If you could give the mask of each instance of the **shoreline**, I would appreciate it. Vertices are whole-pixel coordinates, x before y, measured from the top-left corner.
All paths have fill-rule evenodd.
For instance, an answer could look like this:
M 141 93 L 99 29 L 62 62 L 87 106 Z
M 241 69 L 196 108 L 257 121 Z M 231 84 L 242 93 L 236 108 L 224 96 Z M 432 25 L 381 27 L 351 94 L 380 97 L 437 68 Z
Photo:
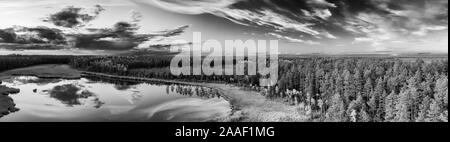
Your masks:
M 298 106 L 291 106 L 278 101 L 270 100 L 261 95 L 257 92 L 253 91 L 244 90 L 240 87 L 221 83 L 197 82 L 192 82 L 176 80 L 170 80 L 150 78 L 139 78 L 135 77 L 111 75 L 102 73 L 89 72 L 85 72 L 74 69 L 67 65 L 39 65 L 41 66 L 36 66 L 12 70 L 0 73 L 0 79 L 2 79 L 13 76 L 22 75 L 39 77 L 40 78 L 79 79 L 84 77 L 89 78 L 89 76 L 93 77 L 127 81 L 150 82 L 171 83 L 175 84 L 190 85 L 206 87 L 218 90 L 222 97 L 230 103 L 231 110 L 232 110 L 230 115 L 226 117 L 216 119 L 213 121 L 224 122 L 290 122 L 294 121 L 299 122 L 304 122 L 308 120 L 308 118 L 302 114 Z
M 206 87 L 218 90 L 222 97 L 229 102 L 231 106 L 232 112 L 227 118 L 221 118 L 217 121 L 230 122 L 290 122 L 294 121 L 299 122 L 304 122 L 308 120 L 308 117 L 304 116 L 299 112 L 301 110 L 296 106 L 290 106 L 286 104 L 268 99 L 261 95 L 257 92 L 244 90 L 240 87 L 234 85 L 230 85 L 219 83 L 191 82 L 176 80 L 170 80 L 150 78 L 143 78 L 124 76 L 112 75 L 103 73 L 87 72 L 81 72 L 81 76 L 89 78 L 89 76 L 94 77 L 100 78 L 104 78 L 116 80 L 128 81 L 149 82 L 172 83 L 177 84 L 190 85 Z
M 151 78 L 143 78 L 124 76 L 113 75 L 102 73 L 88 72 L 84 71 L 82 72 L 81 73 L 81 78 L 89 78 L 91 77 L 108 79 L 112 80 L 123 81 L 129 81 L 144 82 L 142 83 L 149 82 L 169 83 L 184 85 L 189 85 L 206 87 L 218 90 L 220 94 L 224 99 L 230 103 L 231 111 L 231 113 L 229 117 L 233 116 L 240 110 L 236 105 L 231 103 L 232 99 L 217 88 L 212 87 L 208 86 L 204 83 L 188 82 L 172 80 L 167 80 Z M 221 118 L 217 121 L 220 121 L 224 118 Z
M 18 89 L 7 87 L 3 85 L 1 85 L 1 80 L 0 83 L 0 118 L 11 113 L 13 113 L 19 111 L 19 109 L 15 107 L 16 105 L 13 100 L 9 95 L 14 94 L 16 94 L 20 92 L 20 90 Z

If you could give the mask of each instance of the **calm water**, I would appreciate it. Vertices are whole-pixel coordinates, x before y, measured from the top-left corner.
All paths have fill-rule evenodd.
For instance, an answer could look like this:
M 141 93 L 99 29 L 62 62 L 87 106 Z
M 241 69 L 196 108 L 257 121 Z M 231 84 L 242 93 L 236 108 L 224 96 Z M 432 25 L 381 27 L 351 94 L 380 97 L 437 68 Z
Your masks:
M 20 89 L 20 94 L 11 95 L 20 111 L 13 113 L 1 118 L 0 121 L 71 121 L 139 121 L 162 122 L 189 122 L 208 121 L 228 115 L 231 110 L 228 102 L 218 95 L 218 92 L 212 89 L 193 86 L 185 86 L 165 84 L 161 85 L 142 83 L 114 83 L 102 81 L 96 81 L 84 78 L 79 80 L 43 79 L 32 77 L 23 76 L 21 77 L 14 77 L 7 80 L 3 80 L 3 85 Z

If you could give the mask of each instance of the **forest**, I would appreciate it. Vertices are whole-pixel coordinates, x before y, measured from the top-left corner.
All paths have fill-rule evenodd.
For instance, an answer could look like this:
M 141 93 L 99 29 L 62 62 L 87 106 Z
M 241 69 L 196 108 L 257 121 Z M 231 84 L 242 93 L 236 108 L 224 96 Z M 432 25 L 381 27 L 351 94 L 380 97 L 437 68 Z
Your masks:
M 300 59 L 280 61 L 280 77 L 277 87 L 268 89 L 265 94 L 270 97 L 276 97 L 287 98 L 297 104 L 304 105 L 312 120 L 318 121 L 337 122 L 425 122 L 423 121 L 433 122 L 448 121 L 448 60 L 426 62 L 420 59 L 413 61 L 406 61 L 398 59 L 382 58 L 313 58 L 309 59 Z
M 231 83 L 261 92 L 266 98 L 281 99 L 293 105 L 300 105 L 311 117 L 311 121 L 354 122 L 420 122 L 429 121 L 433 122 L 448 121 L 448 60 L 425 61 L 420 59 L 414 61 L 391 58 L 365 58 L 361 57 L 353 58 L 325 58 L 313 57 L 305 59 L 288 58 L 280 60 L 278 86 L 268 88 L 258 87 L 259 76 L 173 76 L 169 73 L 168 66 L 170 57 L 162 58 L 145 58 L 146 63 L 142 63 L 142 57 L 137 58 L 123 57 L 110 57 L 108 58 L 76 58 L 71 62 L 75 67 L 97 72 L 104 72 L 130 76 L 141 77 L 171 79 L 179 79 L 191 81 L 203 81 Z
M 177 80 L 211 82 L 235 84 L 244 88 L 259 92 L 267 98 L 282 101 L 291 105 L 296 105 L 306 115 L 310 117 L 310 121 L 343 122 L 448 122 L 448 58 L 437 60 L 424 60 L 419 58 L 415 60 L 403 60 L 399 58 L 359 57 L 337 57 L 279 58 L 279 80 L 277 85 L 273 87 L 259 87 L 259 76 L 172 76 L 169 69 L 170 62 L 173 56 L 169 55 L 153 56 L 20 56 L 16 56 L 0 56 L 0 71 L 21 67 L 44 64 L 68 64 L 77 69 L 85 71 L 105 73 L 114 75 Z
M 0 72 L 12 69 L 27 67 L 38 65 L 51 64 L 66 64 L 70 63 L 70 62 L 73 57 L 74 56 L 63 56 L 65 55 L 57 56 L 36 55 L 27 56 L 25 55 L 9 55 L 5 56 L 0 56 Z

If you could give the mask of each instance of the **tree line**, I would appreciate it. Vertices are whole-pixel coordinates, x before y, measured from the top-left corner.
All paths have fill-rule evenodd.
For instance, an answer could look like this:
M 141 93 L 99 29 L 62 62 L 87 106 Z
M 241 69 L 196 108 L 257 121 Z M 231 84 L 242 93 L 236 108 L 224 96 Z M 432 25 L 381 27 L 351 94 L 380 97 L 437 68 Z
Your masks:
M 273 87 L 259 87 L 259 76 L 206 76 L 202 75 L 194 76 L 172 76 L 169 69 L 171 56 L 159 57 L 128 57 L 109 57 L 77 58 L 71 62 L 76 67 L 80 67 L 89 71 L 110 73 L 114 74 L 139 77 L 170 79 L 177 79 L 189 81 L 201 81 L 231 83 L 260 92 L 268 98 L 285 100 L 291 104 L 301 106 L 311 118 L 312 121 L 365 122 L 394 122 L 448 121 L 448 115 L 447 86 L 448 74 L 448 60 L 426 62 L 420 59 L 413 61 L 390 58 L 318 58 L 314 57 L 308 58 L 290 58 L 280 59 L 279 70 L 279 80 L 277 85 Z
M 434 61 L 418 59 L 414 61 L 391 58 L 337 57 L 280 58 L 279 65 L 279 77 L 278 84 L 273 87 L 259 87 L 259 76 L 215 76 L 206 76 L 202 75 L 192 76 L 175 76 L 171 74 L 169 66 L 173 55 L 162 55 L 160 56 L 78 56 L 74 57 L 58 56 L 0 56 L 0 70 L 10 69 L 40 64 L 61 63 L 68 63 L 73 67 L 81 70 L 127 76 L 166 79 L 174 79 L 188 81 L 217 82 L 235 84 L 242 87 L 261 92 L 266 98 L 283 100 L 290 104 L 299 106 L 312 121 L 361 122 L 418 122 L 429 121 L 433 122 L 448 121 L 448 59 Z
M 32 55 L 28 56 L 24 55 L 9 55 L 7 56 L 0 56 L 0 72 L 3 71 L 19 68 L 46 64 L 67 64 L 71 61 L 72 57 L 73 56 L 56 56 L 36 55 Z
M 280 63 L 280 77 L 278 86 L 266 89 L 264 94 L 269 97 L 288 98 L 288 101 L 301 105 L 308 113 L 313 121 L 354 122 L 415 122 L 432 121 L 430 122 L 448 121 L 448 60 L 426 62 L 420 59 L 416 61 L 403 61 L 399 59 L 379 58 L 311 58 L 307 59 L 301 59 L 285 60 Z
M 75 57 L 71 60 L 70 65 L 75 68 L 87 71 L 96 72 L 106 73 L 116 75 L 120 75 L 138 77 L 149 78 L 172 79 L 176 79 L 188 81 L 205 81 L 212 82 L 231 83 L 238 84 L 244 86 L 256 86 L 259 82 L 259 76 L 234 76 L 214 75 L 210 76 L 202 75 L 185 75 L 175 76 L 171 74 L 170 70 L 170 66 L 173 56 L 174 55 L 161 55 L 159 56 L 85 56 Z
M 73 60 L 72 65 L 91 71 L 139 77 L 170 79 L 179 79 L 191 81 L 205 81 L 231 83 L 255 90 L 269 98 L 281 98 L 294 105 L 299 105 L 311 116 L 311 120 L 317 121 L 362 122 L 381 122 L 404 121 L 408 122 L 415 121 L 447 121 L 448 115 L 447 87 L 448 73 L 448 60 L 426 62 L 422 60 L 411 61 L 389 58 L 314 58 L 292 58 L 280 59 L 279 70 L 279 80 L 277 86 L 265 88 L 259 86 L 259 76 L 182 76 L 172 76 L 168 67 L 172 56 L 158 57 L 137 57 L 127 56 L 125 57 L 98 57 L 88 58 L 80 57 Z

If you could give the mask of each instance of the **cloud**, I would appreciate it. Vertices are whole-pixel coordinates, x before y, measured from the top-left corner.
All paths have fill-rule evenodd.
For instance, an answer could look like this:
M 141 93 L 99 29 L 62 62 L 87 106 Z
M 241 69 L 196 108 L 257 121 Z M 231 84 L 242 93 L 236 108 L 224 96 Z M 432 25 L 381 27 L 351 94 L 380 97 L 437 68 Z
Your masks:
M 61 30 L 52 28 L 45 27 L 43 26 L 31 28 L 18 26 L 14 26 L 13 28 L 1 29 L 0 30 L 0 37 L 2 40 L 3 38 L 2 43 L 18 43 L 23 44 L 40 43 L 57 44 L 61 44 L 65 43 L 64 35 L 63 34 Z
M 320 43 L 312 41 L 311 40 L 305 41 L 301 39 L 292 38 L 288 36 L 284 36 L 280 34 L 274 33 L 270 33 L 267 35 L 273 36 L 280 39 L 287 40 L 289 42 L 297 43 L 301 43 L 311 45 L 319 45 Z
M 363 42 L 369 43 L 374 50 L 378 48 L 391 48 L 384 45 L 392 43 L 394 46 L 399 41 L 408 42 L 408 40 L 416 40 L 426 36 L 448 29 L 448 0 L 341 0 L 134 0 L 135 2 L 151 4 L 173 12 L 178 12 L 184 14 L 210 14 L 227 19 L 241 25 L 256 27 L 271 33 L 277 33 L 280 39 L 288 39 L 299 42 L 303 41 L 326 42 L 332 40 L 343 39 L 352 39 L 354 43 Z
M 184 26 L 169 30 L 166 30 L 154 33 L 146 34 L 136 34 L 136 31 L 140 28 L 135 24 L 127 22 L 117 22 L 112 28 L 94 29 L 88 29 L 89 33 L 83 33 L 73 34 L 69 35 L 69 44 L 74 47 L 80 48 L 91 49 L 97 49 L 120 50 L 126 50 L 133 49 L 144 43 L 153 39 L 160 38 L 164 38 L 176 36 L 184 32 L 189 26 Z
M 50 49 L 52 45 L 55 47 L 59 47 L 64 46 L 70 48 L 97 49 L 106 50 L 126 50 L 133 49 L 146 42 L 151 41 L 154 39 L 163 39 L 180 35 L 190 26 L 183 26 L 171 29 L 145 34 L 138 34 L 137 32 L 140 28 L 139 23 L 142 19 L 142 15 L 140 12 L 133 10 L 130 11 L 129 21 L 122 21 L 115 23 L 112 27 L 100 28 L 87 28 L 85 25 L 96 18 L 101 12 L 105 10 L 102 6 L 98 5 L 88 14 L 85 9 L 73 6 L 65 8 L 58 12 L 49 16 L 44 20 L 55 25 L 58 28 L 50 28 L 42 26 L 36 27 L 27 27 L 15 26 L 11 28 L 4 29 L 0 29 L 0 43 L 18 44 L 23 46 L 10 46 L 8 47 L 21 48 L 29 48 L 32 46 L 37 48 Z M 46 46 L 40 46 L 36 44 L 42 44 Z M 72 30 L 67 30 L 68 28 Z
M 448 9 L 443 7 L 440 0 L 434 1 L 415 1 L 411 3 L 393 3 L 389 1 L 383 1 L 377 6 L 381 9 L 390 13 L 388 14 L 382 14 L 375 12 L 362 12 L 355 16 L 356 20 L 355 21 L 367 22 L 364 24 L 356 24 L 357 26 L 349 27 L 361 35 L 360 37 L 355 38 L 355 42 L 368 42 L 376 50 L 380 50 L 398 47 L 405 47 L 398 43 L 410 43 L 419 40 L 425 36 L 429 36 L 430 33 L 442 31 L 448 29 L 448 20 L 440 18 L 443 15 L 448 15 Z M 425 45 L 417 45 L 420 46 L 436 46 L 436 44 L 431 44 L 428 42 L 420 42 Z M 387 5 L 394 5 L 399 4 L 393 8 Z M 448 47 L 441 46 L 442 49 Z M 436 10 L 429 10 L 434 9 Z
M 129 20 L 134 23 L 137 23 L 141 21 L 143 17 L 142 13 L 139 12 L 135 10 L 132 10 L 129 12 L 130 16 L 131 19 Z
M 186 14 L 198 14 L 207 13 L 221 9 L 233 4 L 242 0 L 131 0 L 138 3 L 144 3 L 156 5 L 167 10 Z
M 441 26 L 423 26 L 419 29 L 421 30 L 416 31 L 411 34 L 419 36 L 424 36 L 428 34 L 429 32 L 434 31 L 440 31 L 445 30 L 449 27 Z
M 314 16 L 318 17 L 325 20 L 326 20 L 333 15 L 332 14 L 328 9 L 318 10 L 320 9 L 315 9 L 313 14 L 311 15 Z
M 308 4 L 320 6 L 327 7 L 337 7 L 335 4 L 328 2 L 325 0 L 310 0 L 306 2 L 308 3 Z
M 58 7 L 58 8 L 62 6 L 64 7 L 69 5 L 82 6 L 91 6 L 95 5 L 100 4 L 103 6 L 108 7 L 121 6 L 119 7 L 127 6 L 131 6 L 135 5 L 133 3 L 126 0 L 75 0 L 77 1 L 71 0 L 0 0 L 1 6 L 0 4 L 0 9 L 25 9 L 35 7 L 44 7 L 49 8 Z
M 183 33 L 184 33 L 185 30 L 190 27 L 189 25 L 186 25 L 182 26 L 172 29 L 165 30 L 157 32 L 152 33 L 151 35 L 156 36 L 164 37 L 168 37 L 177 36 Z
M 374 50 L 387 49 L 387 50 L 399 47 L 408 47 L 406 43 L 412 43 L 421 44 L 415 47 L 437 46 L 444 51 L 449 47 L 444 44 L 432 44 L 428 42 L 413 42 L 432 37 L 448 32 L 448 0 L 129 0 L 140 5 L 149 4 L 173 12 L 184 14 L 212 15 L 227 19 L 237 24 L 252 27 L 259 30 L 253 33 L 274 33 L 273 37 L 292 42 L 305 44 L 305 42 L 318 43 L 324 46 L 341 44 L 366 47 Z M 47 17 L 46 20 L 54 25 L 60 26 L 63 31 L 68 28 L 80 30 L 70 34 L 87 35 L 100 38 L 94 39 L 101 41 L 111 41 L 120 39 L 136 43 L 143 40 L 152 41 L 178 35 L 184 32 L 185 28 L 178 28 L 145 34 L 137 35 L 134 29 L 140 28 L 138 24 L 143 15 L 135 10 L 130 11 L 130 21 L 125 21 L 131 25 L 122 24 L 123 27 L 111 27 L 84 31 L 90 21 L 95 20 L 101 11 L 97 6 L 93 8 L 75 8 L 71 10 L 66 9 Z M 0 8 L 26 8 L 20 4 L 26 5 L 41 6 L 46 4 L 59 6 L 63 3 L 72 3 L 76 5 L 87 3 L 92 6 L 94 2 L 88 2 L 84 0 L 73 2 L 66 0 L 41 0 L 35 3 L 28 0 L 15 1 L 4 0 Z M 0 42 L 10 41 L 12 33 L 4 29 L 0 34 Z M 93 0 L 108 4 L 122 4 L 124 0 Z M 34 37 L 38 37 L 35 32 L 30 32 Z M 117 30 L 121 28 L 126 30 Z
M 59 26 L 67 28 L 81 27 L 85 26 L 85 24 L 95 19 L 101 12 L 105 10 L 102 6 L 98 5 L 96 5 L 94 9 L 90 13 L 85 11 L 85 9 L 77 7 L 70 6 L 66 8 L 62 9 L 62 10 L 43 19 L 44 22 L 48 22 L 54 24 L 55 26 Z
M 284 3 L 274 0 L 259 1 L 245 0 L 150 0 L 134 0 L 135 2 L 151 4 L 155 5 L 170 11 L 186 14 L 200 14 L 207 13 L 222 17 L 242 25 L 264 28 L 276 32 L 296 32 L 297 35 L 302 35 L 311 37 L 324 38 L 332 37 L 329 32 L 325 35 L 323 29 L 316 29 L 314 24 L 316 21 L 326 19 L 332 16 L 332 14 L 328 9 L 336 6 L 323 0 L 313 0 L 305 2 L 301 1 L 291 1 Z M 304 4 L 302 11 L 307 12 L 315 17 L 306 16 L 301 14 L 297 16 L 296 11 L 290 11 L 290 10 L 302 8 L 301 7 L 297 8 L 298 4 Z M 313 6 L 311 8 L 305 7 L 307 5 Z
M 11 43 L 15 42 L 16 38 L 16 35 L 14 30 L 12 29 L 0 29 L 0 38 L 3 40 L 0 40 L 1 41 L 5 43 Z

